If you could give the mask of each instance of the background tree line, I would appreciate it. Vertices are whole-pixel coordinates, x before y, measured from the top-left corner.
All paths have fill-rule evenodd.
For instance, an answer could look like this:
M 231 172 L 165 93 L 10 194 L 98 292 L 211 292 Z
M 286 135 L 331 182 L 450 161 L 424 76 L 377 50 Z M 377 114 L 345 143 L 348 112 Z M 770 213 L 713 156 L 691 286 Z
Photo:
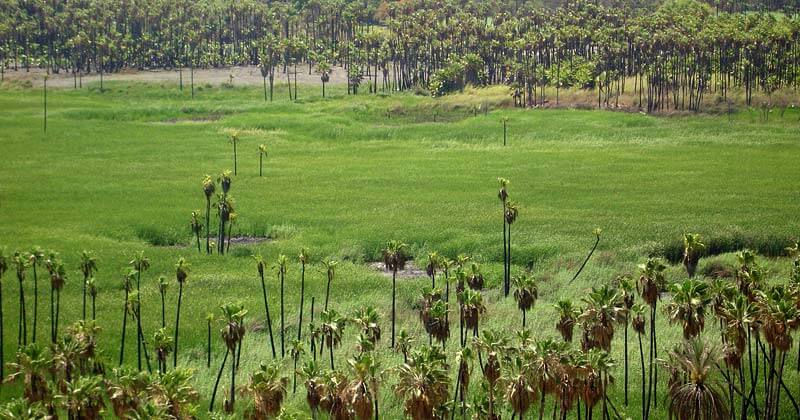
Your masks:
M 77 82 L 81 74 L 114 72 L 124 69 L 160 69 L 260 65 L 264 78 L 273 82 L 276 69 L 287 73 L 304 71 L 328 74 L 333 65 L 343 67 L 354 94 L 365 81 L 369 92 L 423 88 L 437 95 L 471 84 L 509 84 L 518 106 L 535 106 L 558 99 L 561 88 L 591 88 L 596 94 L 598 106 L 616 106 L 621 94 L 632 92 L 640 108 L 650 111 L 665 109 L 698 109 L 710 93 L 726 100 L 730 89 L 740 90 L 749 106 L 755 93 L 769 95 L 780 89 L 797 89 L 800 21 L 796 14 L 797 1 L 725 1 L 704 3 L 693 0 L 672 0 L 665 2 L 562 2 L 419 0 L 354 2 L 342 0 L 283 1 L 229 0 L 116 2 L 111 0 L 0 0 L 0 67 L 26 70 L 39 66 L 53 73 L 70 72 Z M 742 10 L 784 10 L 780 12 L 738 12 Z

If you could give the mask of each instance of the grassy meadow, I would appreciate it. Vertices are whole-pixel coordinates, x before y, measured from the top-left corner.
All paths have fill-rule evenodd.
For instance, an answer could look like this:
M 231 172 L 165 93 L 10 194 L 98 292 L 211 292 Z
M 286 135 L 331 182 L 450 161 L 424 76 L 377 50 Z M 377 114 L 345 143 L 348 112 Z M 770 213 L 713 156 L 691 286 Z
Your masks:
M 296 334 L 299 296 L 299 250 L 309 248 L 313 263 L 307 272 L 305 325 L 313 295 L 319 312 L 325 291 L 325 275 L 319 261 L 329 256 L 340 260 L 331 292 L 331 306 L 347 315 L 363 305 L 374 305 L 382 315 L 381 366 L 390 369 L 403 359 L 389 350 L 391 279 L 369 267 L 389 239 L 403 240 L 420 259 L 433 249 L 452 258 L 463 252 L 484 265 L 488 312 L 481 328 L 518 329 L 522 320 L 513 298 L 502 299 L 501 204 L 497 198 L 498 176 L 510 179 L 509 193 L 521 210 L 512 230 L 513 274 L 529 267 L 540 281 L 539 298 L 527 321 L 536 337 L 557 336 L 554 302 L 561 298 L 581 299 L 591 287 L 606 283 L 621 273 L 633 273 L 648 255 L 664 255 L 675 264 L 682 249 L 682 233 L 700 232 L 713 255 L 700 261 L 701 270 L 712 261 L 733 262 L 732 251 L 747 246 L 762 252 L 773 282 L 784 281 L 789 261 L 777 257 L 800 233 L 800 113 L 793 110 L 764 122 L 757 111 L 742 111 L 732 116 L 688 115 L 661 117 L 633 113 L 564 109 L 520 110 L 504 106 L 511 100 L 503 87 L 472 91 L 437 99 L 407 94 L 346 96 L 343 86 L 329 85 L 324 100 L 317 86 L 300 86 L 298 102 L 288 102 L 285 86 L 277 85 L 274 102 L 265 103 L 259 87 L 199 87 L 194 98 L 174 85 L 116 82 L 81 90 L 49 90 L 47 132 L 43 132 L 42 89 L 8 87 L 0 92 L 0 247 L 27 251 L 34 245 L 59 251 L 69 269 L 62 305 L 62 327 L 81 317 L 79 255 L 82 250 L 94 250 L 98 259 L 98 321 L 101 326 L 100 343 L 110 366 L 116 366 L 123 309 L 122 273 L 136 253 L 143 250 L 153 265 L 142 277 L 143 329 L 149 339 L 160 324 L 159 275 L 172 280 L 167 303 L 167 327 L 174 324 L 177 290 L 173 265 L 181 255 L 193 265 L 183 296 L 179 363 L 196 368 L 196 385 L 202 396 L 199 417 L 206 417 L 207 402 L 224 349 L 215 325 L 212 369 L 205 368 L 206 314 L 228 301 L 242 301 L 249 310 L 239 383 L 244 383 L 261 361 L 271 360 L 260 286 L 252 253 L 262 253 L 269 264 L 268 285 L 273 326 L 278 332 L 279 285 L 274 267 L 278 254 L 290 256 L 286 293 L 286 346 Z M 233 167 L 232 147 L 227 140 L 231 130 L 239 130 L 238 169 L 231 190 L 238 216 L 232 235 L 269 238 L 254 245 L 233 244 L 227 256 L 198 254 L 189 226 L 190 212 L 206 207 L 201 180 Z M 635 334 L 630 331 L 630 406 L 623 407 L 622 339 L 614 339 L 615 383 L 611 392 L 616 408 L 638 418 L 640 373 Z M 417 301 L 427 278 L 398 280 L 398 326 L 415 333 L 419 344 L 427 341 L 418 318 Z M 3 277 L 6 363 L 12 360 L 16 347 L 17 283 L 12 270 Z M 42 267 L 39 278 L 39 340 L 47 342 L 49 282 Z M 396 379 L 388 374 L 381 392 L 381 411 L 385 418 L 399 418 L 403 405 L 390 391 Z M 600 246 L 577 281 L 568 283 L 592 244 L 595 227 L 603 228 Z M 335 358 L 338 368 L 354 353 L 357 330 L 351 326 Z M 659 351 L 681 337 L 680 327 L 668 325 L 660 314 Z M 297 395 L 289 392 L 288 409 L 306 419 L 305 391 L 299 383 Z M 797 391 L 796 346 L 787 362 L 785 378 Z M 665 374 L 660 375 L 657 418 L 665 418 Z M 126 347 L 126 363 L 135 364 L 136 349 L 131 328 Z M 269 147 L 262 178 L 258 176 L 258 144 Z M 19 385 L 2 385 L 1 402 L 19 393 Z M 668 271 L 670 281 L 683 278 L 683 267 L 674 264 Z M 459 330 L 455 323 L 447 349 L 454 354 Z M 33 282 L 31 274 L 25 284 L 31 314 Z M 508 117 L 508 145 L 504 147 L 501 118 Z M 216 402 L 220 410 L 228 375 L 224 375 Z M 710 321 L 706 334 L 718 341 L 718 329 Z

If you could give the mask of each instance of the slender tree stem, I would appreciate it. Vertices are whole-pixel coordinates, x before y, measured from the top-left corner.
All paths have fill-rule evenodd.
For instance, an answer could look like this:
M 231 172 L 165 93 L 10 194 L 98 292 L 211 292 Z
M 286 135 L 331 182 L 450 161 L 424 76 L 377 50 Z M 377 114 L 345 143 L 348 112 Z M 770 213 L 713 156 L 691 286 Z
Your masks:
M 177 367 L 178 347 L 179 334 L 180 312 L 181 312 L 182 296 L 183 282 L 179 282 L 179 293 L 177 306 L 175 328 L 174 340 L 173 363 L 173 368 Z M 162 305 L 163 303 L 163 297 L 162 299 Z
M 268 304 L 267 293 L 265 284 L 263 274 L 260 274 L 261 284 L 266 316 L 267 323 L 270 340 L 271 349 L 273 358 L 276 358 L 276 353 L 272 329 L 270 313 Z
M 215 382 L 213 389 L 209 407 L 209 412 L 213 412 L 214 402 L 215 402 L 215 398 L 220 380 L 230 351 L 230 349 L 226 347 L 226 351 Z
M 304 292 L 305 262 L 301 262 L 301 286 L 299 315 L 298 328 L 297 340 L 299 341 L 301 339 L 302 329 L 302 325 L 304 306 Z
M 119 365 L 120 366 L 122 365 L 124 358 L 125 340 L 128 311 L 127 307 L 128 303 L 128 298 L 129 294 L 127 288 L 126 288 L 125 292 L 125 296 L 122 327 L 121 338 Z

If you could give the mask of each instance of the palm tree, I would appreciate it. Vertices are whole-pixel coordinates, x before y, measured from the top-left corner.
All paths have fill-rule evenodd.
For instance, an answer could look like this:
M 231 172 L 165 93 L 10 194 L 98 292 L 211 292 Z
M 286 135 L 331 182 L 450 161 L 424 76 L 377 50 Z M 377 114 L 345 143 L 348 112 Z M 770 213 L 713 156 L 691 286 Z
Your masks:
M 362 307 L 356 312 L 352 318 L 352 322 L 359 327 L 362 336 L 372 344 L 377 344 L 381 337 L 381 328 L 379 323 L 380 317 L 376 309 L 370 305 L 366 307 Z
M 83 250 L 81 254 L 80 259 L 80 269 L 83 275 L 83 287 L 82 316 L 85 321 L 86 317 L 86 304 L 87 288 L 86 284 L 89 278 L 91 278 L 97 269 L 96 259 L 91 251 L 87 251 Z
M 694 339 L 683 343 L 676 350 L 669 353 L 670 359 L 668 363 L 671 368 L 682 373 L 682 379 L 671 385 L 668 390 L 668 411 L 670 419 L 696 419 L 700 420 L 730 418 L 729 409 L 726 405 L 724 393 L 710 374 L 720 359 L 716 348 L 698 339 Z
M 584 352 L 594 348 L 599 348 L 607 352 L 610 351 L 615 329 L 614 325 L 618 322 L 620 310 L 618 305 L 620 300 L 619 295 L 616 290 L 606 285 L 596 288 L 592 288 L 591 292 L 582 301 L 587 305 L 584 311 L 578 318 L 583 325 L 583 334 L 582 345 Z
M 178 345 L 179 334 L 180 316 L 182 300 L 182 291 L 190 270 L 190 264 L 182 257 L 180 257 L 175 265 L 176 271 L 176 279 L 179 285 L 179 291 L 176 314 L 176 318 L 174 340 L 173 367 L 177 367 Z
M 238 175 L 237 168 L 237 144 L 239 141 L 239 133 L 238 131 L 234 131 L 230 133 L 228 141 L 233 145 L 234 175 Z
M 426 267 L 426 271 L 427 275 L 431 278 L 431 289 L 436 289 L 435 280 L 436 272 L 440 267 L 440 263 L 443 258 L 437 254 L 439 253 L 433 251 L 428 254 L 428 263 Z
M 302 248 L 298 257 L 301 264 L 301 280 L 300 303 L 299 312 L 298 329 L 297 340 L 301 340 L 302 331 L 302 327 L 304 307 L 305 283 L 305 273 L 306 265 L 309 261 L 309 256 L 307 248 Z
M 488 418 L 494 420 L 500 419 L 495 412 L 495 393 L 498 382 L 501 377 L 502 365 L 508 360 L 504 360 L 507 356 L 509 346 L 507 338 L 497 332 L 489 330 L 490 331 L 484 331 L 482 336 L 475 339 L 474 344 L 480 360 L 481 351 L 485 351 L 487 356 L 486 362 L 482 367 L 483 375 L 486 382 L 488 394 Z
M 281 366 L 274 361 L 270 364 L 261 363 L 259 369 L 251 375 L 249 383 L 243 388 L 242 392 L 250 395 L 254 403 L 250 411 L 246 414 L 248 418 L 257 419 L 263 419 L 277 416 L 281 411 L 281 407 L 287 392 L 286 387 L 289 379 L 285 376 L 281 376 Z
M 507 297 L 510 292 L 510 283 L 508 261 L 508 248 L 507 233 L 506 210 L 506 206 L 508 199 L 508 193 L 507 188 L 510 182 L 510 181 L 502 177 L 497 179 L 500 185 L 498 196 L 502 204 L 503 226 L 503 248 L 504 270 L 503 282 L 504 288 L 504 295 Z
M 216 190 L 216 185 L 214 179 L 210 175 L 206 175 L 202 183 L 202 187 L 206 198 L 206 221 L 205 225 L 206 229 L 206 251 L 209 255 L 212 249 L 210 245 L 210 218 L 211 200 Z
M 356 416 L 360 420 L 369 420 L 373 418 L 379 419 L 378 392 L 382 376 L 378 362 L 372 354 L 362 353 L 353 359 L 347 361 L 354 375 L 354 379 L 349 383 L 345 391 L 347 401 L 352 406 Z
M 511 226 L 516 220 L 518 216 L 518 206 L 515 202 L 508 200 L 505 204 L 505 211 L 504 215 L 507 228 L 507 253 L 506 257 L 507 259 L 506 268 L 509 285 L 513 279 L 511 279 Z M 506 291 L 506 296 L 508 295 L 508 291 Z
M 306 390 L 306 400 L 312 415 L 312 418 L 316 419 L 316 414 L 319 409 L 322 397 L 325 392 L 325 382 L 324 373 L 322 369 L 315 360 L 310 360 L 306 362 L 298 373 L 305 379 L 304 383 Z
M 329 259 L 321 261 L 326 270 L 327 283 L 326 288 L 325 303 L 324 310 L 328 309 L 329 298 L 330 294 L 330 287 L 333 280 L 335 276 L 335 269 L 338 262 L 335 260 L 329 258 Z
M 334 358 L 333 354 L 334 348 L 340 346 L 342 338 L 343 330 L 346 325 L 346 318 L 341 316 L 337 311 L 330 309 L 331 310 L 323 311 L 320 315 L 321 323 L 317 334 L 322 341 L 321 345 L 321 349 L 327 346 L 329 350 L 331 370 L 335 370 L 334 363 Z
M 724 356 L 726 364 L 737 371 L 739 378 L 739 385 L 742 393 L 741 404 L 741 417 L 746 419 L 749 402 L 745 394 L 745 377 L 742 362 L 746 343 L 750 349 L 750 339 L 749 332 L 756 321 L 757 311 L 754 305 L 750 303 L 745 296 L 737 292 L 733 298 L 724 300 L 718 313 L 723 325 L 723 341 L 727 343 L 724 349 Z
M 645 308 L 644 304 L 636 304 L 632 306 L 630 312 L 632 329 L 637 333 L 639 347 L 641 370 L 641 390 L 642 412 L 642 419 L 647 419 L 646 391 L 647 385 L 646 372 L 645 368 L 643 347 L 642 340 L 642 336 L 646 333 L 645 328 L 646 323 L 644 318 Z
M 284 341 L 285 337 L 284 294 L 284 284 L 287 262 L 288 264 L 288 259 L 285 255 L 281 254 L 277 258 L 278 275 L 280 282 L 280 313 L 281 327 L 280 331 L 281 341 L 281 358 L 285 357 L 285 346 Z
M 406 251 L 407 245 L 404 243 L 396 240 L 388 241 L 386 248 L 383 251 L 383 261 L 386 269 L 392 271 L 392 335 L 391 346 L 395 347 L 396 304 L 396 281 L 397 271 L 403 269 L 407 260 Z
M 484 306 L 482 296 L 480 292 L 470 289 L 466 289 L 458 295 L 461 303 L 461 311 L 464 322 L 466 328 L 473 330 L 473 336 L 477 337 L 479 329 L 479 322 L 481 315 L 486 312 L 486 307 Z M 466 334 L 461 343 L 462 348 L 466 343 Z
M 701 241 L 700 234 L 684 234 L 684 246 L 683 263 L 689 278 L 693 278 L 695 274 L 700 257 L 706 246 Z
M 538 285 L 536 281 L 533 277 L 526 274 L 522 274 L 511 279 L 516 289 L 514 292 L 514 298 L 517 302 L 518 307 L 522 312 L 522 327 L 525 328 L 526 324 L 526 312 L 533 308 L 538 297 Z
M 133 281 L 136 274 L 135 270 L 132 269 L 123 275 L 122 283 L 122 287 L 125 293 L 123 317 L 121 339 L 119 365 L 121 366 L 123 362 L 124 358 L 125 340 L 127 328 L 127 318 L 129 311 L 129 299 L 133 286 Z M 55 335 L 52 340 L 55 341 Z
M 560 299 L 554 306 L 559 315 L 559 320 L 556 327 L 565 342 L 572 342 L 574 327 L 581 312 L 579 308 L 574 305 L 570 299 Z
M 326 61 L 322 61 L 317 64 L 317 70 L 320 74 L 320 79 L 322 83 L 322 97 L 325 98 L 325 85 L 330 79 L 331 65 Z
M 225 254 L 225 236 L 226 234 L 225 227 L 235 213 L 234 207 L 235 203 L 234 198 L 226 194 L 218 195 L 217 210 L 220 222 L 219 221 L 218 242 L 217 246 L 219 255 Z
M 202 222 L 200 222 L 199 218 L 200 210 L 196 210 L 191 213 L 191 217 L 190 224 L 191 230 L 194 235 L 195 236 L 198 250 L 198 252 L 201 252 L 200 238 L 203 228 Z
M 161 275 L 159 278 L 159 291 L 161 299 L 161 327 L 164 328 L 165 326 L 165 300 L 167 291 L 169 286 L 169 282 L 165 276 Z
M 290 343 L 290 355 L 294 363 L 293 376 L 293 394 L 296 393 L 297 375 L 297 364 L 300 358 L 305 352 L 305 346 L 303 341 L 297 339 L 293 339 Z
M 780 382 L 782 382 L 786 353 L 792 346 L 792 332 L 800 326 L 800 310 L 796 304 L 796 296 L 792 296 L 784 285 L 773 286 L 768 292 L 759 292 L 756 304 L 758 311 L 758 319 L 762 326 L 765 340 L 769 346 L 769 357 L 770 369 L 767 377 L 766 400 L 765 409 L 767 418 L 777 417 L 778 413 L 780 397 Z
M 469 386 L 471 381 L 472 363 L 474 360 L 474 355 L 471 347 L 462 347 L 457 353 L 457 357 L 456 358 L 458 365 L 457 383 L 454 389 L 453 404 L 451 415 L 451 420 L 454 418 L 457 403 L 460 397 L 462 416 L 464 415 L 466 397 L 469 393 Z
M 681 282 L 671 284 L 669 290 L 672 295 L 672 300 L 666 305 L 666 310 L 671 323 L 680 323 L 682 327 L 684 338 L 688 340 L 697 336 L 704 328 L 706 307 L 711 303 L 712 299 L 708 292 L 708 284 L 702 281 L 689 279 Z
M 169 335 L 167 329 L 162 327 L 156 331 L 153 337 L 153 342 L 154 350 L 158 363 L 158 370 L 160 375 L 163 375 L 167 369 L 167 358 L 169 353 L 173 351 L 173 340 Z
M 662 291 L 665 281 L 664 272 L 666 266 L 661 259 L 655 258 L 650 258 L 644 263 L 639 266 L 640 271 L 639 288 L 642 299 L 650 308 L 650 344 L 649 357 L 648 386 L 645 419 L 649 418 L 650 403 L 653 399 L 653 394 L 658 392 L 654 385 L 655 384 L 654 373 L 657 377 L 655 362 L 657 355 L 656 335 L 655 331 L 656 317 L 656 307 Z
M 398 376 L 398 382 L 394 389 L 394 393 L 404 401 L 404 410 L 405 414 L 415 420 L 436 418 L 435 412 L 447 402 L 449 394 L 450 379 L 444 354 L 436 347 L 425 346 L 412 353 L 408 361 L 395 369 Z
M 82 376 L 67 384 L 67 391 L 62 397 L 62 402 L 70 417 L 74 419 L 84 419 L 89 420 L 102 419 L 101 415 L 105 407 L 105 399 L 104 401 L 105 390 L 102 378 L 98 376 Z
M 257 264 L 257 268 L 261 283 L 263 297 L 265 309 L 267 325 L 269 334 L 272 353 L 273 358 L 276 358 L 276 353 L 272 329 L 270 313 L 269 308 L 267 295 L 267 291 L 264 279 L 265 262 L 263 258 L 259 253 L 253 256 Z
M 51 360 L 46 353 L 43 347 L 37 344 L 33 343 L 32 344 L 23 346 L 17 351 L 16 357 L 16 361 L 7 365 L 12 372 L 4 381 L 7 382 L 14 382 L 19 379 L 23 379 L 23 396 L 29 404 L 40 402 L 45 404 L 50 403 L 52 397 L 52 393 L 46 379 Z
M 259 158 L 259 177 L 263 176 L 263 159 L 268 156 L 267 147 L 265 144 L 261 144 L 258 146 Z
M 141 318 L 142 314 L 141 307 L 141 300 L 139 296 L 139 292 L 135 291 L 129 294 L 129 299 L 127 309 L 131 314 L 137 324 L 137 338 L 138 346 L 137 350 L 143 351 L 148 373 L 153 371 L 152 370 L 148 353 L 147 346 L 142 327 Z M 139 359 L 139 365 L 136 367 L 141 371 L 141 359 Z M 141 355 L 141 352 L 136 354 Z
M 614 367 L 614 362 L 608 352 L 597 348 L 592 348 L 586 355 L 584 370 L 586 371 L 583 388 L 588 420 L 592 420 L 593 411 L 593 407 L 598 401 L 602 401 L 603 413 L 603 418 L 608 417 L 607 402 L 607 390 L 608 386 L 613 380 L 609 372 Z
M 26 277 L 26 271 L 30 264 L 30 259 L 18 251 L 16 251 L 12 260 L 16 269 L 16 274 L 19 285 L 19 298 L 18 305 L 19 311 L 18 334 L 18 346 L 27 345 L 27 318 L 25 306 L 25 299 L 23 283 Z
M 135 271 L 136 275 L 136 294 L 135 296 L 137 300 L 135 303 L 133 312 L 137 323 L 137 365 L 139 370 L 142 370 L 142 350 L 144 337 L 141 324 L 141 320 L 139 316 L 141 307 L 140 292 L 141 274 L 150 267 L 150 260 L 144 256 L 144 251 L 141 251 L 129 263 Z
M 470 271 L 467 277 L 467 283 L 470 288 L 474 290 L 479 291 L 484 288 L 484 277 L 481 270 L 480 265 L 476 262 L 472 262 L 470 265 Z
M 215 319 L 213 312 L 209 312 L 206 316 L 207 332 L 207 344 L 206 348 L 207 368 L 210 368 L 211 362 L 211 336 L 212 324 Z
M 33 329 L 32 342 L 36 343 L 37 335 L 38 313 L 38 283 L 37 266 L 41 265 L 45 259 L 45 255 L 44 250 L 40 247 L 34 246 L 29 255 L 28 253 L 30 265 L 32 267 L 34 280 L 34 299 L 33 322 Z
M 92 315 L 92 320 L 96 320 L 96 305 L 97 289 L 95 279 L 93 276 L 86 281 L 86 286 L 91 299 Z
M 226 413 L 231 413 L 234 411 L 235 399 L 235 377 L 237 368 L 235 359 L 237 347 L 241 344 L 243 338 L 246 331 L 244 324 L 244 317 L 247 313 L 242 304 L 228 303 L 220 307 L 223 325 L 222 329 L 220 330 L 222 338 L 226 346 L 226 352 L 221 365 L 212 393 L 209 409 L 210 413 L 213 409 L 216 393 L 222 373 L 229 355 L 232 355 L 231 374 L 231 384 L 229 398 L 224 404 L 224 409 Z
M 408 363 L 408 357 L 411 350 L 415 341 L 414 337 L 409 334 L 405 329 L 401 329 L 400 333 L 398 335 L 397 339 L 397 343 L 393 349 L 403 355 L 404 363 Z
M 3 308 L 2 303 L 3 299 L 2 294 L 2 279 L 9 266 L 5 248 L 0 248 L 0 380 L 4 379 L 4 367 L 5 363 L 4 354 L 4 329 Z
M 601 238 L 602 230 L 600 227 L 593 229 L 592 233 L 595 237 L 595 241 L 592 247 L 584 260 L 579 268 L 570 280 L 569 283 L 571 283 L 580 275 L 593 254 L 596 250 Z
M 630 311 L 634 304 L 636 287 L 634 281 L 630 275 L 624 275 L 617 278 L 617 284 L 619 289 L 622 307 L 618 315 L 618 319 L 624 326 L 624 335 L 623 340 L 624 348 L 623 352 L 624 368 L 624 402 L 627 407 L 628 403 L 628 385 L 629 381 L 628 346 L 628 332 L 630 320 Z

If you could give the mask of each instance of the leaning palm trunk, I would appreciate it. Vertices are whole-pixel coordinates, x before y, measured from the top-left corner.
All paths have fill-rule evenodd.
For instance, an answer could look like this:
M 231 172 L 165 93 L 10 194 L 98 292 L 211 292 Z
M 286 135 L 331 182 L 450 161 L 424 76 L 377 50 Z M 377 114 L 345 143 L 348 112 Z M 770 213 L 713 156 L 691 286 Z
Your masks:
M 18 345 L 27 345 L 27 319 L 25 303 L 25 298 L 23 284 L 21 280 L 19 283 L 19 312 L 18 335 Z
M 177 307 L 174 340 L 173 363 L 173 368 L 177 367 L 178 345 L 179 333 L 180 311 L 181 313 L 182 296 L 183 282 L 179 282 L 179 291 Z M 162 296 L 162 306 L 163 304 L 163 294 Z
M 301 277 L 300 306 L 299 310 L 298 333 L 297 338 L 298 342 L 301 338 L 302 328 L 303 313 L 304 303 L 304 281 L 305 265 L 304 261 L 301 265 Z
M 639 349 L 641 366 L 641 389 L 642 411 L 642 418 L 646 420 L 647 419 L 646 398 L 646 385 L 647 383 L 645 373 L 645 368 L 643 347 L 642 338 L 642 334 L 638 334 Z
M 125 293 L 125 297 L 123 309 L 123 313 L 124 313 L 123 317 L 121 339 L 119 365 L 121 366 L 123 362 L 124 358 L 125 341 L 128 311 L 127 308 L 129 296 L 128 288 L 126 288 Z
M 32 342 L 36 344 L 37 335 L 38 313 L 38 280 L 36 268 L 36 263 L 33 263 L 32 265 L 34 281 L 34 298 L 33 321 L 33 329 Z
M 230 348 L 226 348 L 226 351 L 215 382 L 213 389 L 209 407 L 209 412 L 213 412 L 214 404 L 217 391 L 218 387 L 228 356 L 230 352 Z
M 266 317 L 269 334 L 272 354 L 273 358 L 276 358 L 276 352 L 274 342 L 270 313 L 268 304 L 267 293 L 265 284 L 264 279 L 263 272 L 260 272 L 260 276 L 262 289 L 263 298 L 265 307 Z

